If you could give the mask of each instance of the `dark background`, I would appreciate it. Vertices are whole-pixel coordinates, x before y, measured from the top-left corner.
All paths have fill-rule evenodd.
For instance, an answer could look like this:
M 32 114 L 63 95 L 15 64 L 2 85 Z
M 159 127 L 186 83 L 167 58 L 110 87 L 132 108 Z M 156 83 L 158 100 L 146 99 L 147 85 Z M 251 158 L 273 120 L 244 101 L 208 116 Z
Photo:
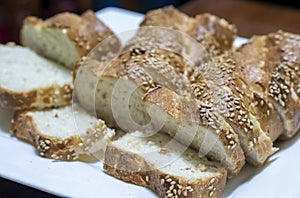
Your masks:
M 19 30 L 21 26 L 22 22 L 25 16 L 32 15 L 38 16 L 42 18 L 46 18 L 54 14 L 64 11 L 69 11 L 79 13 L 83 12 L 87 9 L 91 9 L 96 11 L 105 7 L 110 6 L 115 6 L 127 9 L 144 13 L 149 10 L 171 4 L 177 7 L 189 2 L 188 0 L 151 0 L 147 1 L 135 0 L 0 0 L 0 43 L 5 43 L 9 41 L 14 41 L 18 43 L 19 39 Z M 266 2 L 277 5 L 281 5 L 300 9 L 300 0 L 263 0 Z M 198 0 L 209 4 L 210 0 Z M 241 0 L 235 0 L 238 1 L 243 1 Z

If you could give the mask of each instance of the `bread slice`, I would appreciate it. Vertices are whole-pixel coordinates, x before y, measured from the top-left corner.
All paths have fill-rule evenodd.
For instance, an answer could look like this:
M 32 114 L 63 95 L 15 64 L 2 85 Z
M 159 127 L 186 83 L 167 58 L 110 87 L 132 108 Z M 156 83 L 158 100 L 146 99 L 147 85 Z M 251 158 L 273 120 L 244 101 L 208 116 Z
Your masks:
M 228 23 L 225 19 L 221 19 L 213 15 L 209 14 L 204 14 L 198 15 L 194 17 L 190 17 L 171 6 L 168 6 L 163 8 L 147 12 L 141 26 L 155 26 L 171 28 L 182 32 L 187 34 L 196 40 L 200 43 L 213 55 L 218 55 L 232 48 L 233 41 L 237 35 L 237 28 L 233 25 Z
M 52 109 L 40 111 L 22 111 L 16 112 L 12 121 L 11 134 L 30 143 L 37 148 L 39 155 L 48 158 L 69 161 L 80 159 L 84 156 L 90 156 L 98 158 L 104 150 L 107 142 L 111 140 L 115 134 L 114 130 L 108 128 L 103 121 L 96 118 L 90 115 L 77 104 L 72 105 L 56 109 Z
M 60 65 L 46 59 L 38 55 L 30 49 L 12 44 L 0 45 L 0 57 L 1 61 L 0 66 L 0 107 L 18 110 L 33 108 L 42 109 L 48 107 L 57 107 L 69 104 L 72 96 L 72 78 L 71 71 Z
M 140 137 L 144 134 L 137 132 L 125 135 L 116 141 L 110 143 L 105 151 L 104 170 L 109 174 L 124 181 L 147 187 L 154 191 L 160 197 L 220 197 L 225 186 L 226 180 L 226 170 L 220 164 L 209 161 L 205 158 L 200 158 L 196 152 L 190 149 L 185 150 L 184 147 L 164 134 L 158 133 L 149 137 Z
M 118 127 L 125 131 L 130 132 L 138 130 L 145 132 L 154 132 L 161 131 L 173 136 L 184 144 L 190 145 L 201 153 L 219 161 L 228 169 L 230 177 L 236 175 L 241 169 L 245 162 L 245 157 L 241 147 L 237 136 L 231 127 L 219 116 L 214 114 L 212 106 L 196 100 L 191 100 L 192 95 L 185 95 L 185 91 L 180 91 L 181 83 L 186 82 L 182 76 L 181 81 L 175 81 L 176 75 L 180 75 L 167 59 L 159 58 L 161 54 L 157 54 L 153 51 L 135 55 L 134 53 L 128 52 L 117 59 L 109 66 L 105 68 L 100 61 L 87 59 L 82 64 L 78 70 L 74 84 L 76 97 L 81 105 L 90 112 L 96 112 L 109 126 Z M 200 115 L 201 108 L 204 111 L 210 111 L 209 115 Z M 164 66 L 165 70 L 154 70 L 159 65 Z M 153 57 L 157 61 L 157 65 L 152 63 Z
M 43 21 L 43 20 L 36 17 L 30 16 L 24 20 L 21 32 L 21 43 L 25 46 L 27 46 L 40 54 L 64 65 L 72 69 L 74 63 L 80 59 L 80 57 L 84 56 L 100 42 L 107 37 L 113 34 L 109 28 L 97 18 L 94 12 L 90 11 L 86 11 L 80 16 L 67 12 L 58 14 Z
M 298 69 L 299 65 L 299 53 L 297 53 L 300 48 L 300 36 L 279 31 L 279 32 L 263 36 L 257 36 L 250 39 L 248 43 L 239 48 L 235 54 L 235 58 L 238 66 L 242 72 L 246 81 L 250 84 L 254 91 L 262 96 L 266 96 L 272 105 L 264 104 L 262 101 L 262 105 L 268 105 L 275 109 L 278 117 L 273 122 L 278 124 L 277 129 L 281 139 L 291 138 L 299 130 L 300 124 L 300 103 L 299 96 L 300 91 L 299 86 L 299 73 Z

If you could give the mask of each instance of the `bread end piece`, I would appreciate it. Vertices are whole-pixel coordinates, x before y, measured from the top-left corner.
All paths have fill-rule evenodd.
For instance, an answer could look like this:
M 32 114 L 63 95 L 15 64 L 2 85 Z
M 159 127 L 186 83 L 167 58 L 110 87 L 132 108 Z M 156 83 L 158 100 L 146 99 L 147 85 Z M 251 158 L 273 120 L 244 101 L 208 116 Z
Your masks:
M 50 121 L 45 119 L 45 122 L 53 122 L 54 125 L 58 125 L 63 123 L 58 123 L 60 118 L 59 119 L 58 115 L 50 111 L 55 111 L 50 109 L 51 110 L 37 111 L 18 111 L 16 112 L 12 121 L 12 125 L 10 131 L 10 133 L 18 138 L 31 144 L 36 147 L 39 155 L 43 157 L 59 160 L 66 161 L 81 160 L 81 156 L 92 156 L 97 158 L 100 151 L 104 151 L 106 144 L 113 138 L 115 134 L 113 130 L 108 129 L 105 124 L 102 120 L 95 119 L 90 128 L 86 129 L 85 133 L 77 134 L 76 131 L 72 134 L 66 137 L 62 138 L 55 135 L 49 134 L 49 132 L 43 131 L 46 128 L 41 127 L 35 119 L 37 118 L 32 115 L 36 112 L 44 112 L 44 114 L 53 115 L 57 117 Z M 60 109 L 55 109 L 56 112 L 62 110 L 61 114 L 63 117 L 63 109 L 67 109 L 71 115 L 72 113 L 72 107 L 68 106 Z M 76 129 L 75 124 L 67 127 Z M 87 119 L 88 119 L 87 114 L 81 115 Z M 57 132 L 63 134 L 65 131 L 59 131 Z M 55 129 L 49 129 L 50 132 Z M 47 127 L 51 128 L 50 126 Z
M 103 23 L 98 19 L 93 11 L 88 10 L 80 16 L 67 12 L 60 13 L 45 20 L 42 20 L 36 17 L 30 16 L 25 19 L 21 30 L 21 43 L 26 46 L 32 49 L 38 53 L 55 61 L 61 63 L 70 68 L 72 68 L 74 63 L 79 60 L 81 56 L 87 55 L 89 51 L 95 47 L 100 42 L 114 33 Z

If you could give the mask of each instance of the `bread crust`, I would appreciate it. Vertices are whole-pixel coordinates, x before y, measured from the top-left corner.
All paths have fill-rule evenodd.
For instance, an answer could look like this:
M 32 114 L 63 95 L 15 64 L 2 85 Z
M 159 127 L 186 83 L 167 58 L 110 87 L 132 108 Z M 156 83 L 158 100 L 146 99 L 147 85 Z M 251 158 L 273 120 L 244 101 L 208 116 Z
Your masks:
M 86 155 L 91 156 L 95 153 L 92 152 L 97 152 L 100 150 L 95 150 L 95 144 L 100 143 L 97 141 L 109 141 L 113 138 L 114 134 L 110 134 L 106 135 L 107 128 L 103 121 L 98 121 L 94 127 L 87 130 L 85 135 L 74 135 L 63 139 L 54 136 L 50 136 L 43 133 L 39 128 L 36 123 L 34 119 L 31 115 L 27 114 L 30 111 L 16 111 L 13 118 L 10 133 L 18 138 L 31 144 L 36 147 L 38 154 L 43 157 L 57 160 L 68 161 L 72 161 L 80 159 L 80 155 Z M 52 121 L 55 122 L 55 120 Z
M 188 197 L 192 198 L 201 197 L 220 197 L 225 187 L 226 179 L 226 172 L 225 170 L 218 176 L 211 178 L 201 178 L 189 181 L 185 178 L 168 174 L 161 170 L 155 167 L 140 156 L 136 154 L 129 152 L 123 150 L 117 147 L 112 144 L 109 144 L 105 152 L 105 160 L 103 165 L 105 172 L 115 177 L 124 181 L 133 183 L 142 186 L 149 188 L 153 191 L 160 197 L 165 197 L 169 194 L 178 195 L 178 197 Z M 174 181 L 175 185 L 171 186 L 171 182 L 167 181 Z M 138 170 L 146 170 L 144 171 L 136 171 Z M 172 187 L 171 191 L 168 190 Z M 177 191 L 173 191 L 174 188 Z M 178 185 L 181 187 L 180 189 Z
M 81 56 L 87 55 L 90 50 L 94 48 L 97 44 L 109 36 L 113 35 L 113 32 L 102 22 L 98 19 L 93 11 L 89 10 L 79 16 L 72 13 L 66 12 L 55 15 L 45 20 L 43 20 L 33 16 L 26 17 L 23 23 L 23 27 L 21 31 L 21 43 L 28 45 L 31 47 L 30 44 L 27 44 L 22 35 L 24 34 L 24 26 L 28 25 L 32 25 L 36 28 L 42 31 L 49 29 L 57 29 L 64 30 L 75 47 L 80 58 Z M 44 53 L 42 49 L 38 49 L 34 48 L 35 51 L 40 54 L 49 58 L 53 58 Z
M 138 55 L 140 59 L 136 59 L 128 53 L 126 53 L 104 70 L 100 62 L 93 60 L 86 60 L 82 67 L 90 74 L 94 76 L 90 78 L 98 78 L 103 80 L 102 77 L 117 79 L 127 79 L 139 85 L 142 93 L 141 99 L 147 103 L 159 107 L 168 115 L 173 119 L 179 122 L 184 122 L 196 126 L 200 126 L 209 131 L 217 137 L 217 140 L 221 142 L 229 160 L 225 165 L 229 171 L 229 177 L 237 175 L 245 163 L 245 157 L 237 136 L 231 127 L 223 120 L 217 119 L 217 116 L 213 116 L 216 118 L 215 122 L 220 122 L 218 127 L 216 123 L 207 121 L 212 118 L 206 118 L 205 115 L 200 115 L 198 111 L 202 108 L 208 110 L 209 108 L 205 106 L 205 104 L 198 106 L 197 100 L 191 101 L 192 96 L 191 95 L 184 97 L 181 90 L 177 92 L 159 85 L 153 80 L 153 76 L 148 73 L 146 68 L 152 66 L 147 66 L 147 63 L 143 63 L 143 58 L 148 58 L 143 54 Z M 176 85 L 177 81 L 172 80 L 177 76 L 162 73 L 163 76 L 169 76 L 168 82 L 174 82 L 174 86 L 175 90 L 179 89 Z M 116 123 L 110 120 L 112 116 L 105 117 L 101 117 L 108 123 L 112 123 L 116 128 Z M 102 109 L 103 111 L 103 105 L 100 110 L 96 108 L 97 114 L 103 116 Z M 195 145 L 197 143 L 194 143 L 194 149 L 199 149 L 200 145 Z M 86 109 L 93 110 L 83 104 L 82 104 Z M 78 89 L 77 91 L 81 92 L 86 90 Z M 135 64 L 139 64 L 139 66 L 135 68 Z M 152 65 L 153 69 L 157 66 Z M 172 83 L 168 86 L 172 87 Z M 176 74 L 180 76 L 182 74 Z M 100 97 L 98 100 L 102 100 Z M 109 108 L 106 105 L 104 107 Z M 176 93 L 181 93 L 181 95 Z
M 194 17 L 190 17 L 179 11 L 172 6 L 168 6 L 161 9 L 158 9 L 147 12 L 141 25 L 142 26 L 153 26 L 166 27 L 183 32 L 195 39 L 200 43 L 213 55 L 218 55 L 232 48 L 233 42 L 237 35 L 237 28 L 233 25 L 228 23 L 225 19 L 221 19 L 213 15 L 209 14 L 204 14 L 198 15 Z
M 15 113 L 12 123 L 12 126 L 10 132 L 13 135 L 25 141 L 30 143 L 37 148 L 38 154 L 43 157 L 66 161 L 72 161 L 77 159 L 78 157 L 75 152 L 74 145 L 78 145 L 81 141 L 79 137 L 76 136 L 70 137 L 64 140 L 59 139 L 54 137 L 50 137 L 41 133 L 33 118 L 25 113 L 20 111 Z
M 295 69 L 297 68 L 297 61 L 292 62 L 297 56 L 293 54 L 297 48 L 297 36 L 293 35 L 291 38 L 287 38 L 290 33 L 278 32 L 263 36 L 257 36 L 250 39 L 248 43 L 239 48 L 234 55 L 238 66 L 244 76 L 246 81 L 251 85 L 252 90 L 262 97 L 267 99 L 264 101 L 258 101 L 257 105 L 261 104 L 262 108 L 266 109 L 266 113 L 270 118 L 268 122 L 274 124 L 273 130 L 270 135 L 274 141 L 280 134 L 280 139 L 287 139 L 293 137 L 295 133 L 299 130 L 300 124 L 300 106 L 299 93 L 297 93 L 297 85 L 299 85 L 299 75 Z M 287 40 L 291 40 L 291 43 L 287 44 Z M 292 53 L 294 57 L 289 57 Z M 252 72 L 256 75 L 251 75 Z
M 71 103 L 73 86 L 70 82 L 62 86 L 56 85 L 52 85 L 48 87 L 44 87 L 27 91 L 19 92 L 12 91 L 4 88 L 0 86 L 0 107 L 3 108 L 18 110 L 27 109 L 42 109 L 52 107 L 59 107 L 67 105 Z

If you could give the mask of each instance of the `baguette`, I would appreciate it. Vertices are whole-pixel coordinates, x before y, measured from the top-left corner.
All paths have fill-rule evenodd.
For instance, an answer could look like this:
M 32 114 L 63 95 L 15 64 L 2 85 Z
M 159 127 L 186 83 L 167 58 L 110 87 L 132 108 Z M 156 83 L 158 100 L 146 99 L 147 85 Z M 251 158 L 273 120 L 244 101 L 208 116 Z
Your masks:
M 134 54 L 139 50 L 133 50 L 134 53 L 129 52 L 122 55 L 109 66 L 103 70 L 102 62 L 95 60 L 86 59 L 76 73 L 75 86 L 75 95 L 81 105 L 90 112 L 96 111 L 98 116 L 105 120 L 108 125 L 114 127 L 119 127 L 123 130 L 129 132 L 137 130 L 144 131 L 161 131 L 167 133 L 183 143 L 189 145 L 212 158 L 222 162 L 222 163 L 228 170 L 229 177 L 236 175 L 241 169 L 245 162 L 245 157 L 241 147 L 237 136 L 233 130 L 220 116 L 216 115 L 213 108 L 209 105 L 195 100 L 191 100 L 192 95 L 184 95 L 188 93 L 182 89 L 182 84 L 189 83 L 185 79 L 167 60 L 159 58 L 162 53 L 148 52 L 146 51 L 140 54 Z M 210 116 L 200 114 L 201 109 L 206 111 L 210 111 Z M 153 57 L 157 63 L 148 62 L 149 56 Z M 180 81 L 175 81 L 177 75 L 182 77 Z M 159 70 L 159 65 L 163 66 L 166 70 Z M 164 52 L 166 57 L 168 57 L 167 52 Z M 131 94 L 130 90 L 135 90 Z M 153 111 L 149 114 L 150 109 Z
M 75 104 L 72 106 L 68 106 L 56 109 L 52 109 L 40 111 L 20 111 L 16 112 L 12 121 L 11 134 L 22 140 L 26 141 L 36 147 L 39 155 L 43 157 L 59 160 L 68 161 L 78 160 L 86 156 L 96 157 L 101 156 L 101 152 L 104 152 L 107 142 L 111 140 L 116 133 L 112 130 L 107 128 L 104 122 L 95 118 L 82 109 L 79 105 Z
M 164 8 L 150 11 L 146 13 L 145 17 L 140 26 L 155 26 L 171 28 L 185 33 L 195 39 L 200 43 L 213 55 L 219 55 L 228 50 L 232 48 L 233 42 L 237 35 L 237 28 L 233 25 L 228 23 L 225 19 L 221 19 L 213 15 L 209 14 L 202 14 L 195 17 L 190 17 L 179 11 L 171 6 L 169 6 Z
M 64 65 L 70 68 L 72 68 L 76 61 L 78 61 L 82 56 L 87 55 L 90 50 L 94 48 L 96 45 L 107 37 L 113 34 L 109 28 L 97 18 L 94 12 L 90 11 L 86 11 L 81 16 L 71 13 L 66 12 L 58 14 L 43 21 L 43 20 L 36 17 L 30 16 L 25 19 L 21 31 L 21 42 L 23 45 L 28 47 L 40 54 Z
M 240 47 L 234 54 L 238 66 L 244 76 L 246 81 L 251 85 L 254 91 L 268 99 L 277 113 L 277 119 L 272 121 L 279 124 L 277 129 L 281 139 L 287 139 L 293 137 L 299 129 L 300 125 L 300 105 L 299 95 L 300 91 L 299 86 L 299 74 L 298 70 L 299 60 L 299 43 L 300 37 L 296 35 L 280 31 L 278 32 L 263 36 L 257 36 L 250 39 L 247 44 Z
M 201 50 L 201 45 L 196 42 L 192 39 L 180 33 L 160 28 L 142 27 L 133 39 L 128 42 L 124 49 L 140 51 L 136 56 L 143 56 L 143 52 L 150 54 L 148 58 L 144 58 L 145 64 L 138 61 L 135 63 L 141 67 L 147 67 L 147 61 L 152 64 L 153 70 L 160 71 L 168 70 L 169 72 L 161 73 L 157 76 L 153 75 L 154 72 L 147 70 L 155 82 L 174 90 L 177 94 L 190 97 L 195 97 L 200 101 L 213 106 L 214 111 L 224 118 L 231 126 L 238 135 L 248 162 L 256 166 L 261 166 L 267 159 L 271 155 L 279 149 L 273 148 L 273 142 L 269 135 L 276 136 L 275 132 L 269 133 L 263 130 L 259 123 L 260 115 L 254 115 L 250 110 L 251 103 L 256 100 L 250 98 L 252 93 L 244 93 L 243 89 L 247 86 L 236 72 L 235 63 L 228 53 L 224 52 L 224 55 L 214 56 L 210 56 L 205 50 Z M 176 71 L 180 71 L 176 75 L 170 72 L 172 68 L 168 68 L 162 59 L 158 58 L 161 56 L 170 61 L 169 65 Z M 190 63 L 177 54 L 183 54 L 182 56 L 186 57 L 194 62 Z M 175 85 L 186 85 L 177 87 L 168 85 L 171 81 Z M 150 60 L 155 56 L 155 61 Z M 202 116 L 209 114 L 204 112 Z M 179 137 L 185 140 L 186 137 Z M 170 131 L 169 135 L 174 135 Z M 129 58 L 121 58 L 126 60 Z M 205 111 L 204 107 L 201 111 Z M 228 174 L 231 175 L 231 170 Z M 254 108 L 259 110 L 258 107 Z M 270 126 L 274 127 L 274 124 Z
M 158 133 L 150 137 L 139 137 L 140 133 L 136 132 L 135 133 L 127 134 L 116 141 L 109 144 L 105 152 L 104 170 L 109 174 L 124 181 L 147 187 L 154 191 L 160 197 L 220 197 L 225 186 L 226 180 L 226 170 L 217 163 L 209 161 L 204 158 L 200 158 L 195 151 L 188 149 L 182 154 L 180 147 L 182 147 L 179 143 L 173 142 L 170 146 L 171 138 L 163 134 Z M 169 159 L 173 161 L 165 161 Z
M 41 57 L 34 52 L 27 48 L 11 44 L 13 45 L 0 45 L 0 57 L 1 61 L 0 68 L 1 66 L 0 75 L 0 107 L 17 110 L 34 108 L 39 109 L 43 109 L 49 107 L 58 107 L 70 104 L 72 93 L 72 78 L 71 71 L 58 64 Z

